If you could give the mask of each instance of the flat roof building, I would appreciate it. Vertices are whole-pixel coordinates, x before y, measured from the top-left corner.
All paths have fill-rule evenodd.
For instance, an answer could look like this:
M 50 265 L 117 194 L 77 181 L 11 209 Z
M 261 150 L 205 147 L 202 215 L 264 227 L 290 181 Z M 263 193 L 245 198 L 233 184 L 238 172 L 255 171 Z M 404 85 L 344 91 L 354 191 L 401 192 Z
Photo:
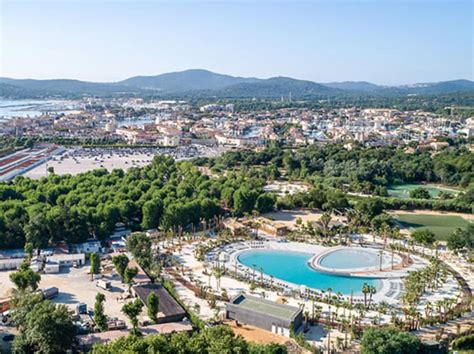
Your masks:
M 235 321 L 250 325 L 278 334 L 288 337 L 290 336 L 290 329 L 292 326 L 296 332 L 303 323 L 303 309 L 273 302 L 244 294 L 240 294 L 232 299 L 226 306 L 226 317 Z

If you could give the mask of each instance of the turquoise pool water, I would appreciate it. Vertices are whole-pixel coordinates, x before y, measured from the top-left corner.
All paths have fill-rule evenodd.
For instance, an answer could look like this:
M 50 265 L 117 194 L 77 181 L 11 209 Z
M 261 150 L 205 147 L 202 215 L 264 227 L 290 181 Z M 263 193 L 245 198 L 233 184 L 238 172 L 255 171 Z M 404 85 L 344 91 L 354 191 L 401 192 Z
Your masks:
M 339 292 L 348 295 L 354 290 L 354 294 L 361 294 L 361 290 L 364 283 L 378 287 L 380 281 L 375 279 L 335 275 L 319 272 L 313 269 L 308 265 L 308 261 L 313 254 L 296 252 L 271 250 L 252 250 L 241 253 L 238 258 L 241 263 L 256 270 L 257 275 L 262 267 L 263 273 L 288 282 L 299 285 L 304 285 L 311 288 L 326 290 L 330 287 L 334 293 Z
M 336 250 L 321 258 L 319 262 L 320 265 L 327 268 L 338 269 L 358 268 L 375 267 L 379 265 L 380 261 L 380 257 L 378 253 L 359 249 L 339 249 L 341 250 Z

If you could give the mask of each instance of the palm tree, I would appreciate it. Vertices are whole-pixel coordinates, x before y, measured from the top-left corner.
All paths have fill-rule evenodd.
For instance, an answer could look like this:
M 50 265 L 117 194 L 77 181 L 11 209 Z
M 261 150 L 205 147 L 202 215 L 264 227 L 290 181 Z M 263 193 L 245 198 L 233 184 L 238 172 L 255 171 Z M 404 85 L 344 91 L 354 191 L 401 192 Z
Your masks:
M 320 221 L 322 226 L 323 226 L 323 232 L 326 236 L 326 233 L 329 227 L 332 217 L 330 212 L 324 212 L 321 216 L 319 220 Z
M 376 288 L 373 286 L 369 286 L 369 296 L 368 307 L 370 307 L 372 301 L 372 297 L 376 292 Z
M 391 243 L 390 245 L 389 243 L 389 247 L 391 251 L 391 268 L 393 271 L 394 267 L 394 254 L 396 247 L 396 245 Z
M 433 307 L 431 302 L 427 300 L 425 303 L 425 317 L 427 318 L 431 317 L 431 314 Z
M 382 271 L 382 265 L 383 257 L 384 247 L 382 247 L 379 252 L 380 253 L 379 258 L 379 270 Z
M 221 268 L 215 268 L 214 271 L 214 276 L 216 280 L 216 286 L 218 291 L 220 290 L 221 284 L 221 278 L 223 274 L 223 272 Z
M 328 294 L 328 302 L 331 303 L 332 288 L 328 288 L 327 290 Z
M 325 328 L 327 331 L 327 346 L 328 344 L 327 349 L 328 349 L 327 353 L 330 354 L 331 352 L 331 339 L 330 335 L 331 333 L 331 329 L 332 329 L 330 325 L 326 325 L 328 326 L 325 326 Z
M 305 311 L 304 313 L 305 325 L 305 329 L 306 331 L 309 327 L 309 311 Z
M 370 291 L 370 288 L 368 284 L 366 283 L 364 283 L 362 288 L 362 292 L 364 296 L 364 305 L 367 309 L 367 295 Z

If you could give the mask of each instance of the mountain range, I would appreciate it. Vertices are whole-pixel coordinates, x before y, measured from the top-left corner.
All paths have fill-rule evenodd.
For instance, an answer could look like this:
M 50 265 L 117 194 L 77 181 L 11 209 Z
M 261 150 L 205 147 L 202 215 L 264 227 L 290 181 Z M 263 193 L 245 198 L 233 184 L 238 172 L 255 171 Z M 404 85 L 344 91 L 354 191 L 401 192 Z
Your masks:
M 321 83 L 284 77 L 277 77 L 266 79 L 239 77 L 220 74 L 201 69 L 191 69 L 186 71 L 167 73 L 154 76 L 134 76 L 119 82 L 106 83 L 90 82 L 67 79 L 35 80 L 31 79 L 15 79 L 0 77 L 0 97 L 18 98 L 43 97 L 65 97 L 91 95 L 96 96 L 127 95 L 150 95 L 168 97 L 174 96 L 193 95 L 201 97 L 234 98 L 265 98 L 272 99 L 291 96 L 296 99 L 312 98 L 349 95 L 418 95 L 474 92 L 474 82 L 467 80 L 458 80 L 397 86 L 384 86 L 362 81 L 354 81 Z

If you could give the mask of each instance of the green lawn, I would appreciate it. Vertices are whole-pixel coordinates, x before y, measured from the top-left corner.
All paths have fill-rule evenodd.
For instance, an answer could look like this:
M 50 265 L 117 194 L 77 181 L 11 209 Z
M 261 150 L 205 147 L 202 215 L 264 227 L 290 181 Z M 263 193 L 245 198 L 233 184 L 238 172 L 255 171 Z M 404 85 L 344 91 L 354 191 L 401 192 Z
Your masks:
M 389 195 L 399 198 L 409 198 L 409 192 L 417 188 L 421 187 L 427 190 L 432 198 L 434 198 L 442 191 L 448 192 L 455 195 L 459 192 L 447 187 L 445 188 L 438 186 L 430 184 L 395 184 L 397 185 L 392 185 L 387 188 Z
M 430 229 L 435 235 L 437 240 L 446 240 L 449 235 L 457 228 L 465 228 L 470 222 L 460 216 L 452 215 L 439 215 L 415 214 L 411 215 L 405 214 L 396 215 L 396 219 L 405 227 L 411 230 L 420 229 Z

